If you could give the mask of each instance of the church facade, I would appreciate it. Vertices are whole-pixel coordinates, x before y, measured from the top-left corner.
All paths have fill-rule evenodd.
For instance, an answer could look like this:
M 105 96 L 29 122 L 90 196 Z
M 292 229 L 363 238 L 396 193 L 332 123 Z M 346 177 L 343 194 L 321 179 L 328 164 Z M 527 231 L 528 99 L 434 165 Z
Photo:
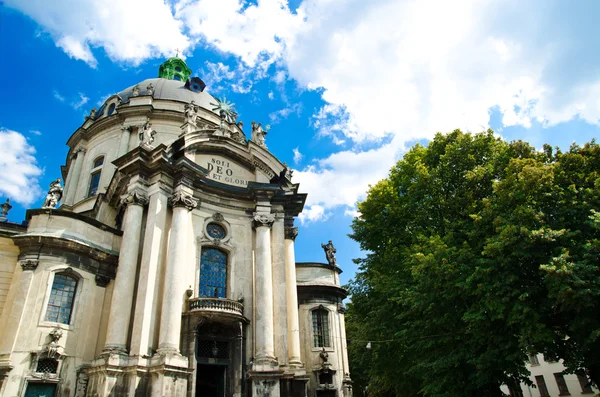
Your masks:
M 251 122 L 251 137 L 247 137 L 231 103 L 210 96 L 203 81 L 193 76 L 184 61 L 176 57 L 166 61 L 159 69 L 159 77 L 145 80 L 110 97 L 68 139 L 69 152 L 60 179 L 52 183 L 42 209 L 28 209 L 25 222 L 17 224 L 0 217 L 0 396 L 67 396 L 350 397 L 352 393 L 346 346 L 343 300 L 347 292 L 341 288 L 333 243 L 323 244 L 327 263 L 295 263 L 294 244 L 298 231 L 293 222 L 303 208 L 306 197 L 292 181 L 291 170 L 268 151 L 265 138 L 268 131 L 259 123 Z M 3 206 L 4 216 L 11 205 Z

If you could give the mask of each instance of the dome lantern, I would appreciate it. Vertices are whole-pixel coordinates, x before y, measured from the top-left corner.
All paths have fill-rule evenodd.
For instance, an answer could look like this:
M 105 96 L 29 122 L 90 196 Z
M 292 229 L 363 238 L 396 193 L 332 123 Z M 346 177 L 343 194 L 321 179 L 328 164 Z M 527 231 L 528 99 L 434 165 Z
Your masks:
M 167 79 L 172 80 L 176 80 L 186 82 L 192 73 L 191 69 L 187 65 L 183 60 L 178 57 L 172 57 L 163 63 L 159 68 L 159 72 L 158 77 Z

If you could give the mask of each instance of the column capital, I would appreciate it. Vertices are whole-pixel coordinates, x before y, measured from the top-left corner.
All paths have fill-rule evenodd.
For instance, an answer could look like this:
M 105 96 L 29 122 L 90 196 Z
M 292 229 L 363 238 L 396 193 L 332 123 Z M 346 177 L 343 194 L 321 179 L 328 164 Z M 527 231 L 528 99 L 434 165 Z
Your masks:
M 20 264 L 24 272 L 25 271 L 34 271 L 37 267 L 39 263 L 39 261 L 37 260 L 33 260 L 29 259 L 31 260 L 24 260 L 20 261 Z
M 81 152 L 81 155 L 85 155 L 85 154 L 87 150 L 85 148 L 81 148 L 81 147 L 79 148 L 74 150 L 71 155 L 70 158 L 73 159 L 77 158 Z
M 121 205 L 128 205 L 132 204 L 135 205 L 144 206 L 148 204 L 148 198 L 145 192 L 139 189 L 135 189 L 127 194 L 128 195 L 121 199 Z
M 182 191 L 178 191 L 173 193 L 169 200 L 169 204 L 173 207 L 185 207 L 190 211 L 198 206 L 198 200 L 193 198 L 193 196 Z
M 285 227 L 284 230 L 284 238 L 287 239 L 294 241 L 295 241 L 296 238 L 298 234 L 298 228 L 296 227 Z
M 258 213 L 254 213 L 253 216 L 253 226 L 254 228 L 263 227 L 267 227 L 271 228 L 271 227 L 274 222 L 275 218 L 274 214 Z

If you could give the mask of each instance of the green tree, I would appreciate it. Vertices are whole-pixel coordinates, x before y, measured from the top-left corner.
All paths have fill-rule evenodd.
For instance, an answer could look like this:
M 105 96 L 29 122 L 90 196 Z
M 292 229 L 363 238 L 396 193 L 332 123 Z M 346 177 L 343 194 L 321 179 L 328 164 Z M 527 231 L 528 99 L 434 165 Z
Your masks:
M 493 131 L 472 135 L 457 130 L 447 135 L 437 134 L 427 147 L 415 145 L 392 170 L 388 178 L 370 188 L 367 199 L 359 204 L 361 216 L 353 221 L 353 237 L 369 255 L 357 261 L 361 269 L 349 287 L 353 300 L 349 308 L 348 334 L 350 339 L 384 341 L 372 344 L 372 352 L 351 343 L 350 354 L 363 382 L 369 382 L 368 390 L 393 390 L 396 396 L 501 396 L 500 385 L 528 382 L 525 364 L 528 353 L 541 351 L 549 357 L 562 358 L 573 372 L 587 369 L 595 383 L 598 377 L 600 285 L 598 261 L 600 242 L 599 188 L 600 150 L 593 141 L 582 148 L 574 146 L 565 154 L 545 146 L 541 153 L 524 142 L 505 142 L 493 136 Z

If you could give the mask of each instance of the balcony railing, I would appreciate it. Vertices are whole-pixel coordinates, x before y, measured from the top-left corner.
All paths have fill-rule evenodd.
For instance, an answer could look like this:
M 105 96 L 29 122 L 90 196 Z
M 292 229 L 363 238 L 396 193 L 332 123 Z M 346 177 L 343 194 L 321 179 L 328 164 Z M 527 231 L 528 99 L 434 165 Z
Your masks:
M 193 298 L 189 300 L 189 312 L 206 312 L 218 314 L 220 313 L 225 314 L 229 314 L 237 316 L 243 316 L 243 304 L 240 302 L 232 300 L 220 298 Z

